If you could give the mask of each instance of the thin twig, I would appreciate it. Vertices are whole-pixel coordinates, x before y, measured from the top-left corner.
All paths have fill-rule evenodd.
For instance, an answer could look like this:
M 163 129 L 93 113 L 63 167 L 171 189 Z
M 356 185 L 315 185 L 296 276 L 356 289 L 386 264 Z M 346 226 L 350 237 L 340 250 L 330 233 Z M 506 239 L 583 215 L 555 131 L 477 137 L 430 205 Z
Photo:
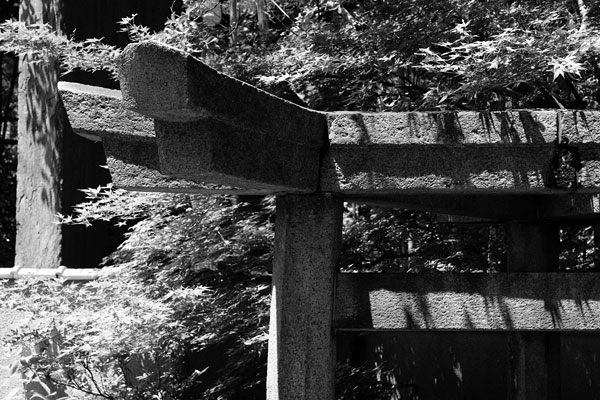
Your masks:
M 88 373 L 93 384 L 99 395 L 103 397 L 108 399 L 112 399 L 112 397 L 103 394 L 103 393 L 95 379 L 93 373 L 86 362 L 82 362 L 82 364 L 84 368 Z

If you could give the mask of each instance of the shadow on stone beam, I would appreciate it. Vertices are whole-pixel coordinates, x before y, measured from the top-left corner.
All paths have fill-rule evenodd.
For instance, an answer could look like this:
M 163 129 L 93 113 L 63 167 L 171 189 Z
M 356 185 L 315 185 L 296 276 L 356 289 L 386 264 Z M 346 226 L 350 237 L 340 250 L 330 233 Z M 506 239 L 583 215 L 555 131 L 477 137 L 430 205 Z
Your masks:
M 334 320 L 336 330 L 347 331 L 391 330 L 489 330 L 514 331 L 519 330 L 542 331 L 597 331 L 600 327 L 600 275 L 596 273 L 577 274 L 571 273 L 509 273 L 473 274 L 463 273 L 385 274 L 337 274 Z
M 359 196 L 426 191 L 433 195 L 446 191 L 458 193 L 496 192 L 510 194 L 544 194 L 556 189 L 582 188 L 600 193 L 600 113 L 595 111 L 549 110 L 520 110 L 497 112 L 437 112 L 369 113 L 345 112 L 320 113 L 300 107 L 216 71 L 184 52 L 155 42 L 144 42 L 128 46 L 120 60 L 120 74 L 126 107 L 156 120 L 161 167 L 164 173 L 186 179 L 211 179 L 213 183 L 227 184 L 233 180 L 241 180 L 249 187 L 261 184 L 274 186 L 273 193 L 324 191 Z M 568 161 L 564 149 L 554 143 L 567 138 L 580 163 L 574 167 L 573 180 L 557 184 L 556 170 Z
M 273 188 L 263 189 L 255 188 L 246 191 L 233 187 L 194 181 L 171 176 L 161 173 L 156 135 L 152 119 L 126 109 L 123 105 L 120 91 L 67 82 L 59 82 L 59 88 L 73 131 L 79 135 L 93 141 L 102 142 L 107 162 L 107 167 L 110 171 L 114 185 L 123 189 L 141 191 L 158 191 L 162 192 L 260 194 L 271 192 Z
M 318 189 L 320 157 L 327 144 L 325 116 L 269 94 L 252 86 L 218 72 L 179 50 L 152 42 L 143 42 L 128 46 L 120 57 L 120 78 L 124 104 L 130 109 L 155 119 L 161 164 L 164 173 L 187 179 L 204 180 L 222 184 L 233 184 L 243 188 L 267 186 L 274 192 L 314 192 Z

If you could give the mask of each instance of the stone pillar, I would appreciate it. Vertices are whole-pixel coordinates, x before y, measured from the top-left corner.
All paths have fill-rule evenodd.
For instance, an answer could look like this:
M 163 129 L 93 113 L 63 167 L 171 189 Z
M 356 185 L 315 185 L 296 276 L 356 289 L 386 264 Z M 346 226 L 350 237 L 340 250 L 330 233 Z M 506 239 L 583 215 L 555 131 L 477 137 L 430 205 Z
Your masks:
M 267 374 L 267 400 L 334 400 L 335 352 L 332 321 L 333 317 L 334 279 L 340 250 L 342 225 L 342 199 L 328 194 L 309 195 L 286 195 L 277 197 L 276 208 L 275 250 L 274 258 Z
M 518 331 L 509 333 L 509 353 L 510 357 L 509 376 L 509 399 L 516 400 L 543 400 L 560 399 L 560 333 L 556 332 L 549 333 Z M 559 231 L 557 226 L 552 224 L 517 223 L 513 221 L 507 225 L 507 264 L 508 272 L 551 272 L 558 271 L 559 257 Z

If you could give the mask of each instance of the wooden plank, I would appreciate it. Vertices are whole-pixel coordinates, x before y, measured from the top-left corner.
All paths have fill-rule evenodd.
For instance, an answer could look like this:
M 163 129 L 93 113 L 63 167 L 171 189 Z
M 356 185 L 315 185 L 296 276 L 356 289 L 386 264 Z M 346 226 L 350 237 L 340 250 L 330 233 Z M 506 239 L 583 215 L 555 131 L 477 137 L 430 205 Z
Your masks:
M 526 273 L 466 274 L 433 273 L 429 274 L 337 274 L 335 322 L 338 330 L 475 330 L 594 331 L 600 329 L 600 273 Z

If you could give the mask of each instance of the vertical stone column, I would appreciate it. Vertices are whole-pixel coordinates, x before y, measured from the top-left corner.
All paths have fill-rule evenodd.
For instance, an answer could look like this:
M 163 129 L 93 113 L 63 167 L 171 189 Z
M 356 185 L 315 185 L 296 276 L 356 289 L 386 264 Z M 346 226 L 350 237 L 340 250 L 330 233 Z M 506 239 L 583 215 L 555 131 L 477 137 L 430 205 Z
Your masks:
M 276 206 L 275 252 L 274 258 L 267 374 L 267 400 L 334 400 L 335 351 L 332 322 L 333 318 L 334 278 L 340 250 L 342 223 L 342 199 L 326 194 L 292 195 L 278 196 Z
M 509 334 L 509 356 L 510 361 L 509 376 L 509 398 L 515 400 L 543 400 L 560 399 L 560 333 L 526 332 L 517 331 Z M 552 224 L 517 223 L 513 221 L 507 225 L 507 262 L 508 272 L 551 272 L 558 271 L 559 257 L 559 231 L 557 226 Z

